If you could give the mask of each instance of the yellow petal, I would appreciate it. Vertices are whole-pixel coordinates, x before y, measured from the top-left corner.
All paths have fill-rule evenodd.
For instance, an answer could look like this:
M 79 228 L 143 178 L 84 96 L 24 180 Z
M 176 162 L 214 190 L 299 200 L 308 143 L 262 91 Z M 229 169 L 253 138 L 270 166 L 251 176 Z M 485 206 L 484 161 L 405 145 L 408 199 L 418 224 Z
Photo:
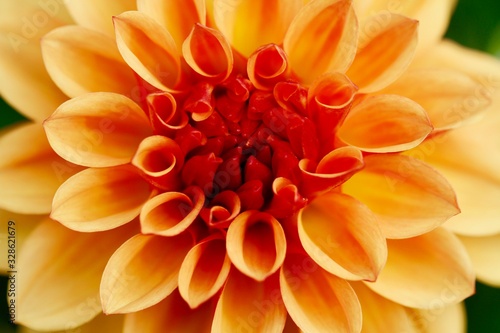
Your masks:
M 385 263 L 387 255 L 387 246 L 375 215 L 362 203 L 346 195 L 338 193 L 331 193 L 320 196 L 311 202 L 299 212 L 298 221 L 298 232 L 302 245 L 311 258 L 327 271 L 341 278 L 357 280 L 363 279 L 371 281 L 375 280 Z
M 105 2 L 98 0 L 73 0 L 65 2 L 65 4 L 74 20 L 81 26 L 103 33 L 111 37 L 114 37 L 114 32 L 112 18 L 113 15 L 117 15 L 123 12 L 137 9 L 136 8 L 136 0 L 107 1 Z
M 416 308 L 431 309 L 438 303 L 445 305 L 452 305 L 460 302 L 474 292 L 475 275 L 469 258 L 465 249 L 458 239 L 450 232 L 442 228 L 438 228 L 428 233 L 414 238 L 399 240 L 388 240 L 388 248 L 389 252 L 387 263 L 375 283 L 365 283 L 371 289 L 386 298 L 403 305 Z
M 38 226 L 29 236 L 20 252 L 17 268 L 20 273 L 17 277 L 18 288 L 17 301 L 18 308 L 17 319 L 20 324 L 39 330 L 61 330 L 77 327 L 89 321 L 101 312 L 101 306 L 99 296 L 99 284 L 102 273 L 109 257 L 118 246 L 135 232 L 136 227 L 132 225 L 101 233 L 79 233 L 68 229 L 56 222 L 47 219 Z
M 300 254 L 288 254 L 285 263 L 280 272 L 280 287 L 284 303 L 289 314 L 298 327 L 305 332 L 329 332 L 333 333 L 342 332 L 360 332 L 362 323 L 361 307 L 354 291 L 347 281 L 330 274 L 321 268 L 308 256 Z
M 226 251 L 226 245 L 224 240 L 218 237 L 214 237 L 201 242 L 191 249 L 185 258 L 180 269 L 178 281 L 179 285 L 179 291 L 182 297 L 189 305 L 193 310 L 213 296 L 220 290 L 225 283 L 231 267 L 231 263 Z
M 407 156 L 397 155 L 371 155 L 365 157 L 365 167 L 343 185 L 343 192 L 351 195 L 367 205 L 371 210 L 377 214 L 379 223 L 386 238 L 405 238 L 417 236 L 433 229 L 460 212 L 454 190 L 443 176 L 424 162 Z
M 396 80 L 407 68 L 413 58 L 417 45 L 417 37 L 418 21 L 413 20 L 403 16 L 394 14 L 377 30 L 372 30 L 373 26 L 386 19 L 380 14 L 370 18 L 362 24 L 360 29 L 361 33 L 356 56 L 352 65 L 347 72 L 347 76 L 360 88 L 360 92 L 365 93 L 377 91 Z
M 137 84 L 134 74 L 122 59 L 112 38 L 103 34 L 77 26 L 66 26 L 54 30 L 43 37 L 42 44 L 42 49 L 45 65 L 52 79 L 65 94 L 71 97 L 75 97 L 90 92 L 114 92 L 131 96 L 138 93 L 134 88 Z
M 137 3 L 138 10 L 146 14 L 154 19 L 160 24 L 167 29 L 172 36 L 178 48 L 180 49 L 184 41 L 188 36 L 193 26 L 197 23 L 205 25 L 206 15 L 205 1 L 201 0 L 138 0 Z
M 437 302 L 432 310 L 425 310 L 407 309 L 413 321 L 413 326 L 416 332 L 435 333 L 466 333 L 466 315 L 464 303 L 455 304 L 450 306 L 445 306 Z
M 86 333 L 122 333 L 123 329 L 124 315 L 117 315 L 107 316 L 101 313 L 91 321 L 81 326 L 75 326 L 72 324 L 68 324 L 64 330 L 50 333 L 67 333 L 71 332 Z M 44 332 L 40 331 L 31 329 L 24 326 L 19 326 L 16 332 L 19 333 L 47 333 L 45 330 Z
M 167 328 L 169 333 L 210 333 L 212 320 L 215 309 L 215 302 L 206 302 L 196 309 L 192 310 L 181 297 L 176 289 L 172 294 L 156 305 L 141 311 L 126 314 L 123 333 L 153 333 L 164 332 Z
M 92 232 L 112 229 L 128 222 L 138 216 L 142 206 L 147 200 L 151 193 L 150 185 L 137 174 L 136 170 L 128 166 L 105 168 L 90 168 L 80 172 L 67 180 L 57 191 L 54 197 L 51 217 L 71 229 L 83 232 Z
M 294 19 L 287 32 L 283 43 L 285 52 L 288 56 L 293 72 L 306 83 L 310 83 L 325 72 L 338 72 L 345 73 L 351 64 L 355 56 L 358 30 L 357 21 L 352 5 L 352 0 L 329 0 L 325 1 L 313 1 L 304 6 Z
M 498 265 L 498 255 L 500 252 L 500 234 L 484 237 L 473 237 L 459 236 L 460 239 L 465 246 L 471 259 L 478 278 L 481 281 L 500 288 L 500 265 Z
M 108 314 L 113 313 L 124 313 L 135 312 L 157 304 L 174 291 L 177 286 L 177 280 L 180 267 L 185 256 L 193 245 L 193 240 L 189 232 L 173 237 L 164 237 L 152 235 L 136 235 L 123 244 L 111 257 L 103 273 L 100 291 L 104 312 Z
M 65 161 L 55 154 L 47 141 L 41 124 L 36 124 L 24 124 L 4 133 L 0 140 L 0 151 L 2 151 L 2 159 L 0 163 L 0 207 L 12 211 L 25 214 L 44 214 L 50 212 L 52 199 L 58 187 L 69 177 L 82 169 Z
M 231 272 L 218 302 L 212 326 L 212 332 L 251 332 L 274 333 L 281 333 L 285 325 L 286 317 L 286 311 L 280 293 L 278 277 L 274 275 L 261 282 L 256 281 L 244 275 L 234 268 Z
M 395 152 L 410 149 L 420 144 L 433 129 L 429 119 L 424 109 L 412 100 L 396 95 L 379 95 L 365 98 L 352 108 L 338 132 L 339 138 L 346 143 L 367 152 Z
M 61 105 L 44 124 L 48 140 L 55 152 L 66 160 L 83 166 L 99 167 L 114 166 L 130 162 L 140 142 L 152 132 L 147 117 L 141 108 L 131 100 L 124 96 L 113 93 L 89 93 L 75 98 Z
M 125 62 L 140 76 L 146 81 L 158 89 L 171 92 L 179 81 L 181 72 L 179 52 L 172 37 L 167 30 L 154 20 L 148 16 L 140 12 L 129 11 L 112 18 L 115 25 L 116 39 L 118 48 Z
M 270 43 L 281 44 L 290 23 L 301 7 L 302 5 L 300 0 L 279 0 L 270 2 L 262 0 L 213 0 L 215 25 L 226 37 L 234 48 L 245 57 L 249 56 L 261 46 Z

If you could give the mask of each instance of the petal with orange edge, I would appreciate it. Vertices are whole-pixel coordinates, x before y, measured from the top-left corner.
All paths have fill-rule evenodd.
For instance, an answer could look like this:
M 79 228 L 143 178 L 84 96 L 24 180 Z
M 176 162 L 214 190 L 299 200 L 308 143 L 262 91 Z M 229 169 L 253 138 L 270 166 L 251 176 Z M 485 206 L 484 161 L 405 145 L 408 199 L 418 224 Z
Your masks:
M 465 246 L 471 258 L 478 280 L 496 287 L 500 287 L 500 265 L 498 265 L 498 255 L 500 252 L 500 234 L 484 237 L 473 237 L 459 236 L 460 239 Z
M 288 254 L 285 263 L 280 272 L 280 285 L 283 301 L 289 314 L 298 327 L 305 332 L 329 332 L 333 333 L 348 332 L 360 332 L 362 323 L 361 307 L 354 291 L 348 282 L 325 271 L 316 264 L 310 257 L 300 254 Z
M 417 237 L 401 240 L 388 240 L 388 260 L 376 282 L 372 283 L 365 282 L 368 287 L 382 296 L 405 306 L 424 309 L 433 309 L 438 302 L 442 306 L 455 304 L 460 302 L 474 292 L 475 284 L 475 277 L 473 268 L 464 246 L 460 242 L 458 238 L 444 228 L 438 228 L 430 232 Z
M 222 288 L 228 276 L 231 266 L 231 262 L 226 252 L 226 245 L 225 240 L 221 237 L 214 236 L 201 242 L 191 249 L 185 258 L 180 269 L 178 281 L 180 294 L 193 310 L 213 296 Z
M 215 302 L 206 302 L 194 310 L 190 309 L 176 289 L 172 294 L 156 305 L 141 311 L 130 313 L 125 316 L 125 320 L 123 333 L 153 333 L 164 332 L 167 327 L 169 333 L 211 333 L 211 325 L 215 309 Z
M 111 257 L 103 273 L 100 290 L 104 313 L 108 314 L 115 313 L 127 313 L 142 310 L 158 303 L 173 292 L 177 286 L 177 281 L 180 267 L 185 256 L 193 245 L 193 239 L 190 233 L 184 233 L 174 237 L 164 237 L 153 235 L 145 235 L 139 234 L 133 237 L 123 244 Z
M 102 233 L 79 233 L 66 228 L 53 220 L 45 220 L 31 233 L 20 253 L 17 269 L 22 272 L 18 277 L 17 284 L 23 287 L 18 290 L 17 299 L 17 322 L 35 329 L 44 331 L 68 329 L 68 322 L 75 326 L 83 324 L 98 315 L 102 311 L 99 296 L 99 282 L 108 258 L 118 246 L 136 231 L 136 225 L 130 225 Z
M 350 79 L 359 87 L 361 93 L 368 93 L 380 90 L 396 80 L 407 68 L 413 58 L 417 45 L 417 37 L 418 21 L 413 20 L 400 15 L 392 14 L 379 30 L 372 31 L 372 26 L 383 20 L 380 15 L 372 17 L 362 24 L 360 31 L 360 40 L 357 53 L 353 63 L 347 72 Z
M 376 96 L 370 96 L 362 100 L 352 108 L 338 132 L 339 138 L 346 143 L 367 152 L 374 152 L 381 153 L 396 152 L 410 149 L 418 145 L 432 132 L 433 128 L 424 109 L 415 102 L 407 98 L 396 95 L 378 95 Z
M 44 122 L 44 126 L 48 140 L 55 152 L 66 160 L 76 164 L 92 167 L 99 167 L 114 166 L 130 162 L 140 142 L 152 132 L 147 117 L 141 108 L 131 100 L 124 96 L 113 93 L 103 93 L 99 92 L 82 95 L 64 103 Z
M 0 140 L 0 151 L 2 151 L 2 157 L 0 164 L 0 207 L 12 211 L 25 214 L 44 214 L 50 212 L 52 199 L 58 187 L 69 177 L 81 170 L 81 168 L 65 161 L 55 154 L 51 148 L 40 124 L 24 124 L 3 134 Z
M 71 229 L 84 232 L 92 232 L 112 229 L 130 221 L 139 215 L 142 206 L 148 199 L 151 193 L 150 185 L 132 168 L 128 166 L 105 168 L 89 168 L 69 178 L 56 192 L 53 202 L 51 217 Z
M 338 193 L 331 193 L 320 196 L 311 202 L 299 212 L 298 221 L 298 232 L 302 245 L 311 258 L 327 271 L 345 279 L 375 281 L 385 263 L 387 256 L 387 246 L 376 217 L 368 208 L 360 202 L 346 195 Z
M 279 0 L 275 1 L 255 0 L 213 0 L 214 17 L 217 28 L 224 34 L 234 48 L 246 58 L 261 46 L 270 43 L 281 44 L 283 40 L 289 24 L 300 9 L 302 5 L 300 0 Z
M 42 51 L 46 68 L 53 80 L 64 93 L 71 97 L 75 97 L 90 92 L 115 92 L 130 96 L 135 92 L 134 88 L 137 84 L 134 74 L 122 59 L 116 47 L 113 39 L 100 33 L 77 26 L 65 26 L 52 31 L 42 39 Z
M 371 210 L 377 214 L 379 223 L 386 238 L 404 238 L 413 237 L 432 230 L 460 212 L 454 190 L 443 176 L 424 162 L 407 156 L 390 154 L 392 155 L 371 155 L 365 157 L 365 167 L 343 185 L 343 192 L 351 195 L 367 205 Z
M 325 1 L 313 1 L 304 6 L 291 23 L 284 40 L 284 48 L 293 71 L 303 82 L 310 83 L 325 72 L 338 72 L 345 73 L 353 61 L 356 51 L 356 46 L 358 35 L 358 24 L 351 0 L 329 0 Z
M 219 299 L 214 317 L 212 328 L 212 332 L 240 332 L 244 331 L 251 332 L 276 333 L 282 333 L 286 320 L 286 311 L 280 293 L 279 283 L 277 274 L 273 275 L 261 282 L 256 281 L 239 272 L 238 270 L 233 269 L 230 274 L 227 282 Z
M 288 64 L 287 56 L 282 48 L 275 44 L 267 44 L 256 50 L 250 57 L 247 63 L 247 71 L 249 79 L 256 88 L 263 90 L 272 90 L 277 83 L 284 81 L 287 79 L 290 73 L 290 68 Z
M 268 213 L 253 211 L 247 211 L 237 216 L 229 227 L 227 235 L 227 251 L 232 263 L 244 274 L 258 281 L 262 281 L 278 270 L 284 260 L 286 251 L 286 241 L 284 232 L 279 222 Z
M 145 14 L 139 12 L 129 11 L 114 17 L 113 21 L 115 25 L 116 41 L 119 50 L 126 63 L 140 76 L 147 82 L 160 90 L 169 91 L 173 91 L 179 81 L 181 74 L 179 51 L 172 37 L 167 30 L 154 20 Z

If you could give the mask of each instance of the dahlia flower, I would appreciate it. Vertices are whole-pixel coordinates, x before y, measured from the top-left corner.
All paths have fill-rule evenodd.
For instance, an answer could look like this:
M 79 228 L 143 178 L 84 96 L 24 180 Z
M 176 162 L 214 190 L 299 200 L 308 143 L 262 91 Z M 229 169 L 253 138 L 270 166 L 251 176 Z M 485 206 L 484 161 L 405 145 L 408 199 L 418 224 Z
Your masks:
M 69 330 L 85 324 L 90 331 L 161 332 L 463 332 L 461 301 L 474 292 L 475 272 L 485 281 L 500 285 L 500 271 L 493 264 L 500 233 L 498 198 L 498 157 L 484 152 L 498 152 L 500 66 L 496 60 L 441 39 L 455 1 L 428 1 L 412 2 L 329 0 L 248 1 L 244 0 L 144 0 L 108 3 L 96 1 L 27 1 L 16 17 L 27 18 L 18 30 L 9 30 L 0 65 L 12 80 L 0 82 L 3 97 L 35 121 L 4 134 L 0 145 L 6 153 L 0 176 L 9 186 L 0 190 L 0 207 L 21 214 L 49 214 L 25 240 L 18 265 L 17 323 L 42 331 Z M 1 6 L 18 6 L 12 0 Z M 490 121 L 473 122 L 483 116 Z M 36 41 L 42 34 L 41 49 Z

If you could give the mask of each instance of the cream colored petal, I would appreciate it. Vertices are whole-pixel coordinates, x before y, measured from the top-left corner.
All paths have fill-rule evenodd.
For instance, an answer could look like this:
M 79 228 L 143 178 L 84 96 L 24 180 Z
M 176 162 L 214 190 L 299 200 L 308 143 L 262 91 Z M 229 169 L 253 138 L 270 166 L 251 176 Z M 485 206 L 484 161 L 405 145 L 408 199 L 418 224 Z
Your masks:
M 113 254 L 105 268 L 102 278 L 100 289 L 101 298 L 104 314 L 136 312 L 157 304 L 170 294 L 176 289 L 179 270 L 185 256 L 193 245 L 193 238 L 188 232 L 174 237 L 165 237 L 153 235 L 146 235 L 138 234 L 127 241 Z
M 241 273 L 237 270 L 233 269 L 230 274 L 227 282 L 218 301 L 211 332 L 248 332 L 271 333 L 282 333 L 286 320 L 286 310 L 281 297 L 279 283 L 277 273 L 263 281 L 259 282 L 252 279 Z
M 101 33 L 78 26 L 67 26 L 54 30 L 43 37 L 42 44 L 42 52 L 46 68 L 53 80 L 64 93 L 70 97 L 75 97 L 90 92 L 114 92 L 130 96 L 138 93 L 137 81 L 132 70 L 125 64 L 116 47 L 114 39 Z
M 138 10 L 146 14 L 154 19 L 160 24 L 167 29 L 174 39 L 179 50 L 195 24 L 198 23 L 205 25 L 206 21 L 206 15 L 205 0 L 138 0 L 137 3 Z
M 69 324 L 66 329 L 49 333 L 67 333 L 71 332 L 80 333 L 122 333 L 124 324 L 124 315 L 108 315 L 100 314 L 89 322 L 81 326 L 77 327 L 73 327 L 73 325 Z M 19 326 L 16 332 L 19 333 L 48 333 L 45 331 L 40 331 L 31 329 L 24 326 Z
M 103 270 L 109 257 L 118 246 L 135 232 L 137 227 L 132 225 L 101 233 L 79 233 L 68 229 L 56 222 L 47 219 L 38 226 L 29 236 L 19 254 L 17 269 L 19 273 L 17 277 L 17 319 L 20 324 L 39 330 L 61 330 L 75 328 L 87 322 L 99 314 L 102 310 L 99 297 L 99 284 Z
M 342 332 L 360 332 L 362 323 L 361 307 L 354 291 L 348 282 L 329 273 L 320 268 L 312 259 L 305 255 L 299 254 L 288 254 L 287 259 L 280 272 L 280 287 L 284 303 L 289 314 L 293 320 L 304 332 L 317 333 L 329 332 L 333 333 Z
M 409 99 L 401 96 L 393 95 L 379 95 L 375 96 L 370 96 L 362 100 L 352 108 L 338 131 L 339 138 L 346 143 L 367 152 L 396 152 L 411 149 L 421 143 L 433 129 L 429 119 L 425 111 L 420 105 Z
M 60 222 L 68 228 L 82 232 L 92 232 L 112 229 L 129 222 L 138 216 L 143 205 L 148 199 L 151 194 L 150 184 L 140 177 L 135 169 L 129 166 L 120 166 L 107 168 L 89 168 L 69 178 L 57 191 L 54 197 L 51 214 L 51 218 Z
M 286 34 L 283 45 L 293 71 L 298 77 L 306 83 L 310 83 L 325 72 L 338 72 L 345 73 L 353 61 L 356 51 L 358 32 L 358 24 L 351 0 L 329 0 L 325 1 L 313 1 L 303 7 L 292 22 Z
M 153 333 L 164 332 L 167 328 L 169 333 L 211 333 L 211 325 L 215 309 L 215 302 L 210 301 L 203 304 L 195 310 L 190 309 L 176 289 L 172 294 L 156 305 L 141 311 L 131 313 L 126 315 L 123 333 Z
M 50 144 L 56 153 L 65 159 L 76 164 L 93 167 L 102 167 L 119 165 L 130 162 L 140 142 L 152 132 L 148 119 L 143 110 L 131 100 L 120 94 L 99 92 L 87 94 L 77 97 L 61 105 L 44 124 L 45 131 Z
M 416 332 L 431 333 L 465 333 L 467 330 L 466 319 L 466 315 L 464 303 L 460 303 L 449 306 L 445 306 L 437 301 L 432 310 L 423 310 L 407 309 L 408 312 L 413 322 L 413 326 Z
M 226 36 L 233 47 L 245 57 L 249 56 L 261 46 L 272 43 L 277 44 L 281 44 L 290 23 L 300 9 L 302 5 L 300 0 L 279 0 L 275 1 L 253 0 L 213 0 L 214 18 L 218 29 Z
M 388 260 L 377 281 L 373 283 L 365 283 L 369 288 L 381 295 L 397 303 L 410 307 L 425 309 L 433 309 L 436 303 L 447 305 L 459 303 L 474 292 L 475 284 L 475 276 L 472 265 L 465 249 L 456 236 L 443 228 L 438 228 L 428 233 L 414 238 L 399 240 L 388 240 Z
M 471 259 L 478 278 L 481 281 L 496 287 L 500 287 L 500 266 L 498 263 L 498 256 L 500 252 L 500 234 L 483 237 L 473 237 L 459 236 L 460 239 L 465 246 Z
M 0 139 L 0 149 L 2 156 L 0 163 L 0 207 L 12 211 L 24 214 L 44 214 L 50 212 L 52 199 L 58 187 L 69 177 L 82 169 L 64 160 L 54 153 L 47 140 L 41 124 L 25 124 L 14 127 L 3 135 Z
M 279 222 L 274 217 L 267 213 L 252 211 L 247 211 L 237 216 L 229 227 L 227 235 L 227 251 L 232 263 L 244 274 L 258 281 L 263 281 L 279 269 L 282 264 L 285 257 L 287 243 L 284 232 Z
M 168 91 L 173 91 L 179 81 L 181 73 L 180 54 L 180 49 L 177 48 L 174 40 L 167 30 L 154 20 L 145 14 L 139 12 L 129 11 L 121 14 L 113 18 L 115 26 L 116 38 L 116 43 L 121 54 L 126 63 L 140 76 L 151 85 L 161 90 Z
M 375 281 L 387 258 L 387 245 L 375 215 L 365 205 L 351 197 L 343 194 L 332 193 L 320 196 L 311 202 L 299 212 L 298 221 L 298 232 L 302 245 L 311 258 L 327 271 L 335 275 L 346 279 Z
M 136 8 L 136 1 L 134 0 L 106 1 L 94 0 L 73 0 L 69 1 L 64 1 L 71 15 L 78 25 L 103 33 L 111 37 L 114 37 L 114 33 L 112 17 L 126 11 L 135 10 Z
M 460 212 L 455 193 L 452 187 L 445 178 L 424 162 L 407 156 L 399 155 L 371 155 L 365 157 L 365 167 L 347 182 L 343 184 L 343 192 L 352 196 L 364 203 L 377 215 L 379 223 L 385 237 L 390 238 L 406 238 L 420 235 L 435 228 Z

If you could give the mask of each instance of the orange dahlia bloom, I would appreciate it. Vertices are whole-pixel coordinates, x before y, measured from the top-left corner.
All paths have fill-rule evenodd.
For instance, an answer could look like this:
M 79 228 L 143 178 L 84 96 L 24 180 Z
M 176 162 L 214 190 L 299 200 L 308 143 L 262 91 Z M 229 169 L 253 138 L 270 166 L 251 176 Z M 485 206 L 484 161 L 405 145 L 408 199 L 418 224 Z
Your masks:
M 20 156 L 6 167 L 46 168 L 50 184 L 37 184 L 55 196 L 37 194 L 37 198 L 52 198 L 50 218 L 42 222 L 27 240 L 19 264 L 18 323 L 40 330 L 68 329 L 86 323 L 100 314 L 125 314 L 123 332 L 410 332 L 439 330 L 437 315 L 461 316 L 461 308 L 453 307 L 474 292 L 474 270 L 463 243 L 450 230 L 473 237 L 500 233 L 495 205 L 488 205 L 483 227 L 471 227 L 469 221 L 480 205 L 467 191 L 493 164 L 477 150 L 463 151 L 463 132 L 475 129 L 466 124 L 499 104 L 500 65 L 488 58 L 482 68 L 459 66 L 448 60 L 450 53 L 474 65 L 477 57 L 448 42 L 439 42 L 454 1 L 393 3 L 388 1 L 302 0 L 273 1 L 219 0 L 164 1 L 142 0 L 110 5 L 98 1 L 70 1 L 66 5 L 76 24 L 57 27 L 43 37 L 41 51 L 49 77 L 70 100 L 61 104 L 43 124 L 48 142 L 39 137 L 39 123 L 9 134 L 34 144 L 33 153 L 11 152 Z M 23 213 L 46 213 L 46 202 L 38 202 L 38 210 L 15 199 L 5 200 L 4 208 Z M 442 225 L 460 212 L 454 186 L 467 212 Z M 477 262 L 492 262 L 479 251 L 471 251 Z M 35 159 L 39 166 L 25 163 L 41 151 L 49 155 Z M 486 143 L 466 135 L 472 148 Z M 463 237 L 466 245 L 477 249 L 476 239 Z M 460 331 L 464 323 L 457 322 L 445 329 Z M 498 185 L 484 185 L 486 189 L 498 194 Z M 499 281 L 498 270 L 484 277 Z M 41 254 L 54 261 L 32 260 Z M 25 173 L 43 183 L 36 172 Z M 17 93 L 16 86 L 3 88 Z M 461 168 L 466 157 L 468 170 Z

